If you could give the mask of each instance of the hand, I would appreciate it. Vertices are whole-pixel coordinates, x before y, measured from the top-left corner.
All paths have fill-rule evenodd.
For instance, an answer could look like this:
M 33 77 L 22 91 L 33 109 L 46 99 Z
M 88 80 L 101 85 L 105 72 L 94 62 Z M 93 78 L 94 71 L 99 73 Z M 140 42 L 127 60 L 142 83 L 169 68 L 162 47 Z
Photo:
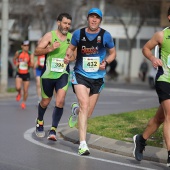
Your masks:
M 158 68 L 156 67 L 161 66 L 164 64 L 162 64 L 162 60 L 157 58 L 155 58 L 152 60 L 152 64 L 154 68 Z
M 106 66 L 106 63 L 104 59 L 100 64 L 99 69 L 100 70 L 105 70 Z
M 57 41 L 56 41 L 52 44 L 51 49 L 51 51 L 53 51 L 58 48 L 60 47 L 60 43 Z
M 19 66 L 19 62 L 17 60 L 15 63 L 16 68 L 17 67 Z
M 60 45 L 61 44 L 57 41 L 56 40 L 53 44 L 53 46 L 55 49 L 59 47 Z
M 66 64 L 69 64 L 70 60 L 70 57 L 67 53 L 64 59 L 64 63 Z

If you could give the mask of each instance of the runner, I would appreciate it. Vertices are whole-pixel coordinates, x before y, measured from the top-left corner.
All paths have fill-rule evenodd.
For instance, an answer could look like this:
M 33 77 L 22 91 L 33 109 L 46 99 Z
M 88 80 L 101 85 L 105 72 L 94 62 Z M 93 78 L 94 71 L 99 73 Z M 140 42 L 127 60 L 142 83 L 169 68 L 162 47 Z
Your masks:
M 29 71 L 30 67 L 34 67 L 33 66 L 34 55 L 29 51 L 29 42 L 28 40 L 24 40 L 21 46 L 21 50 L 16 51 L 15 55 L 13 59 L 15 66 L 16 64 L 17 70 L 15 78 L 15 81 L 16 89 L 18 93 L 16 97 L 16 101 L 20 101 L 21 97 L 21 96 L 22 84 L 23 86 L 23 99 L 20 105 L 22 109 L 25 109 L 26 107 L 26 102 L 28 95 L 28 90 L 30 82 L 30 75 Z
M 143 158 L 143 151 L 145 150 L 146 142 L 152 134 L 156 132 L 162 123 L 163 125 L 163 132 L 166 145 L 167 149 L 167 166 L 170 167 L 170 130 L 169 132 L 170 126 L 170 74 L 170 29 L 169 27 L 161 31 L 156 32 L 152 37 L 144 46 L 142 51 L 145 57 L 149 60 L 150 60 L 154 68 L 158 68 L 156 76 L 155 85 L 156 90 L 158 97 L 159 102 L 160 104 L 153 118 L 150 119 L 145 129 L 142 134 L 138 134 L 133 137 L 134 143 L 134 149 L 133 153 L 136 160 L 141 161 Z M 158 48 L 159 46 L 159 55 L 157 59 L 156 57 L 157 53 L 153 54 L 152 51 L 154 48 Z M 169 6 L 168 13 L 168 19 L 170 22 L 170 8 Z
M 72 78 L 72 83 L 73 91 L 76 95 L 79 103 L 73 103 L 71 107 L 72 112 L 69 121 L 69 126 L 74 127 L 78 120 L 79 130 L 79 137 L 80 143 L 78 151 L 78 155 L 89 155 L 90 153 L 89 149 L 86 142 L 87 120 L 92 114 L 100 94 L 100 93 L 104 86 L 104 78 L 106 74 L 106 66 L 114 60 L 116 56 L 116 52 L 114 44 L 113 39 L 110 33 L 103 29 L 99 27 L 102 20 L 102 13 L 100 9 L 96 8 L 93 8 L 89 10 L 87 18 L 88 26 L 84 28 L 76 30 L 73 34 L 73 36 L 65 57 L 64 61 L 66 64 L 69 63 L 71 57 L 74 50 L 77 48 L 77 56 Z M 106 49 L 108 49 L 109 54 L 106 58 Z
M 41 99 L 41 94 L 40 79 L 41 73 L 44 66 L 45 56 L 46 55 L 42 55 L 40 56 L 36 56 L 37 59 L 34 65 L 36 80 L 36 88 L 38 99 L 38 105 L 40 103 Z
M 52 125 L 48 134 L 48 135 L 47 139 L 55 141 L 57 140 L 56 133 L 57 128 L 60 120 L 62 116 L 66 93 L 68 88 L 69 82 L 69 65 L 65 65 L 63 60 L 65 56 L 66 50 L 68 47 L 70 43 L 71 39 L 71 33 L 68 32 L 71 26 L 72 17 L 68 14 L 66 13 L 62 13 L 58 16 L 57 20 L 57 24 L 58 26 L 57 30 L 46 33 L 42 38 L 35 50 L 35 55 L 39 56 L 40 55 L 45 55 L 45 62 L 40 79 L 41 83 L 42 97 L 42 99 L 38 107 L 38 116 L 36 120 L 36 127 L 35 134 L 39 137 L 43 137 L 45 136 L 44 125 L 44 115 L 49 104 L 52 98 L 55 89 L 56 94 L 55 95 L 55 105 L 52 116 Z

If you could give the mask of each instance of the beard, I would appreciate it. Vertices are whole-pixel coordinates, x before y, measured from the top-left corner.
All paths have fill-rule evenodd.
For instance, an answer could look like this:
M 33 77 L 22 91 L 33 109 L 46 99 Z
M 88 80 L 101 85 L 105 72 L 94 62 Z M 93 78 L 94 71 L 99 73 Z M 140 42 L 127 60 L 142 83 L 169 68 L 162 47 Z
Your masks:
M 61 26 L 58 26 L 58 30 L 64 35 L 66 35 L 68 32 L 68 30 L 64 30 Z

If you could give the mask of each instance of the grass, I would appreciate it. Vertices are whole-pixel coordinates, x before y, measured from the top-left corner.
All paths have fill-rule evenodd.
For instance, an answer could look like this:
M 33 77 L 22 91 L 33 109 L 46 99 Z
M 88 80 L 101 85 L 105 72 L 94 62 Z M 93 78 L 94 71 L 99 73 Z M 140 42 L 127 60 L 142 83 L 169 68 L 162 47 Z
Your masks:
M 11 87 L 13 88 L 9 88 L 8 87 L 7 92 L 13 93 L 14 92 L 16 92 L 16 88 Z
M 132 139 L 135 134 L 142 134 L 142 133 L 146 127 L 147 124 L 149 119 L 154 115 L 157 109 L 158 108 L 151 108 L 153 109 L 140 110 L 118 114 L 112 114 L 104 116 L 94 117 L 96 118 L 90 118 L 88 121 L 88 127 L 87 131 L 92 134 L 94 134 L 111 138 L 124 141 L 132 142 Z M 155 132 L 147 142 L 148 145 L 153 146 L 159 147 L 163 147 L 163 143 L 162 124 L 161 126 L 156 133 Z

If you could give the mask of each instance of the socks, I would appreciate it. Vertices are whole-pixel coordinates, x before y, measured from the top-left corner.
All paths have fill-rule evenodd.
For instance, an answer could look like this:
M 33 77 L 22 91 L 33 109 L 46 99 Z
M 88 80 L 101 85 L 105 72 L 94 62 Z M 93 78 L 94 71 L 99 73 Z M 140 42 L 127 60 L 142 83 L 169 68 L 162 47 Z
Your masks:
M 85 144 L 86 144 L 86 141 L 80 141 L 80 147 Z
M 63 113 L 63 108 L 59 108 L 55 106 L 53 111 L 52 120 L 52 127 L 57 128 Z
M 168 158 L 170 161 L 170 149 L 168 152 Z
M 38 106 L 38 120 L 41 121 L 43 120 L 44 115 L 47 108 L 42 108 L 40 104 Z
M 144 136 L 140 135 L 140 139 L 142 143 L 145 143 L 147 141 L 142 137 Z
M 56 133 L 56 127 L 54 127 L 52 126 L 50 130 L 54 130 Z

